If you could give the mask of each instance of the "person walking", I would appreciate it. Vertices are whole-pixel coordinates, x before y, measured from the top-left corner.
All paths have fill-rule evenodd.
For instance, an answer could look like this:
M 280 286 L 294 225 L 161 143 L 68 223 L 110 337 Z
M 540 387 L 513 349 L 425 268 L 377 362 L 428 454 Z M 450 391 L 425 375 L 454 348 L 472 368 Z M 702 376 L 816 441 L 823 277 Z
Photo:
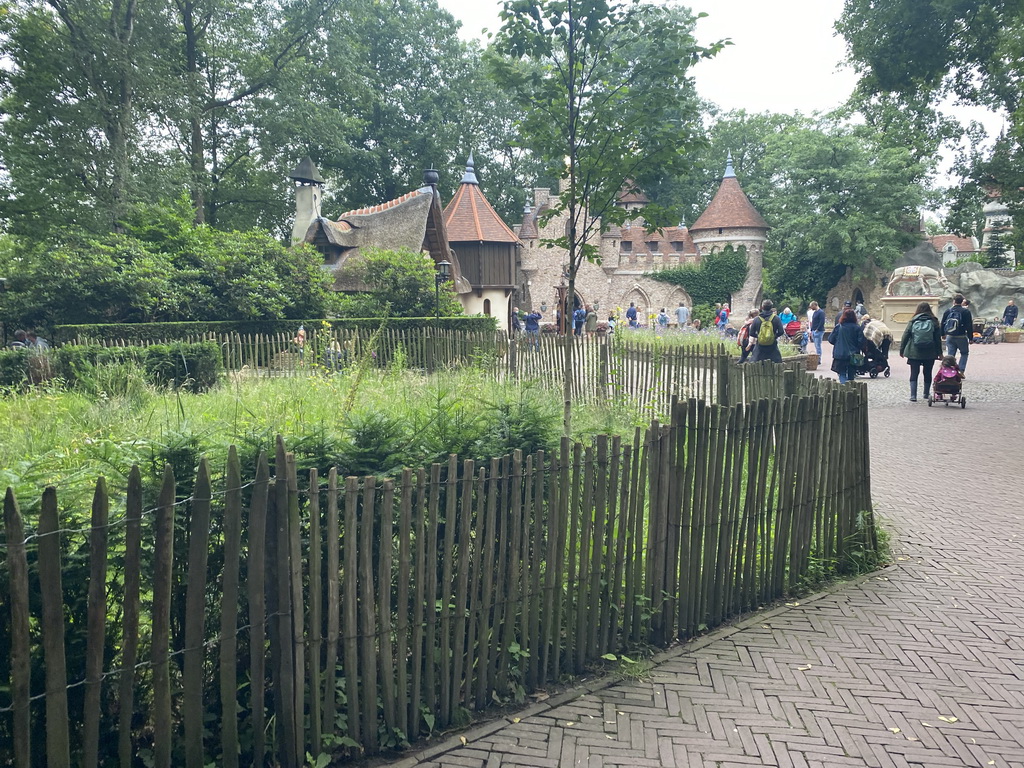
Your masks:
M 737 342 L 741 349 L 741 355 L 738 363 L 741 364 L 746 362 L 750 354 L 752 347 L 750 343 L 750 330 L 753 322 L 759 313 L 757 309 L 750 309 L 746 320 L 742 324 L 737 337 Z
M 580 307 L 575 309 L 572 315 L 574 334 L 577 338 L 583 336 L 586 319 L 586 308 Z
M 638 315 L 637 309 L 634 302 L 631 302 L 625 313 L 625 316 L 628 321 L 629 328 L 638 328 L 637 314 Z
M 756 362 L 767 360 L 778 363 L 782 362 L 781 352 L 778 345 L 778 338 L 784 335 L 784 329 L 779 319 L 774 312 L 774 306 L 771 300 L 766 299 L 762 302 L 759 315 L 753 319 L 750 329 L 748 345 L 753 350 L 749 361 Z
M 810 335 L 815 347 L 816 352 L 820 360 L 822 353 L 822 344 L 825 327 L 825 322 L 826 318 L 824 310 L 820 308 L 818 302 L 812 300 L 809 310 L 808 327 Z
M 856 369 L 859 363 L 855 360 L 855 356 L 862 355 L 864 348 L 864 335 L 860 326 L 855 312 L 851 309 L 847 309 L 841 314 L 839 323 L 830 335 L 829 342 L 834 348 L 831 369 L 838 374 L 840 383 L 844 383 L 856 379 Z
M 910 402 L 917 402 L 918 376 L 923 373 L 924 383 L 924 398 L 928 400 L 932 378 L 932 371 L 935 360 L 941 357 L 942 349 L 939 320 L 934 314 L 928 302 L 921 302 L 916 308 L 914 316 L 904 331 L 900 347 L 900 357 L 907 359 L 910 369 Z
M 596 310 L 589 304 L 586 309 L 585 324 L 585 330 L 588 334 L 596 332 L 598 327 L 598 316 Z
M 524 318 L 524 327 L 528 342 L 528 346 L 535 349 L 539 349 L 540 327 L 539 323 L 542 318 L 542 314 L 536 311 L 532 311 Z
M 1013 298 L 1008 300 L 1008 304 L 1004 309 L 1002 320 L 1004 325 L 1010 327 L 1014 325 L 1018 315 L 1018 309 Z
M 677 326 L 678 330 L 682 330 L 689 324 L 690 316 L 690 309 L 684 305 L 681 301 L 675 311 L 677 322 Z
M 943 314 L 941 321 L 941 335 L 945 337 L 946 353 L 952 357 L 959 350 L 960 356 L 957 362 L 960 371 L 965 374 L 970 348 L 970 340 L 973 333 L 973 318 L 963 295 L 958 293 L 954 297 L 954 305 Z
M 519 307 L 513 307 L 512 310 L 510 323 L 513 336 L 518 336 L 523 330 L 522 322 Z

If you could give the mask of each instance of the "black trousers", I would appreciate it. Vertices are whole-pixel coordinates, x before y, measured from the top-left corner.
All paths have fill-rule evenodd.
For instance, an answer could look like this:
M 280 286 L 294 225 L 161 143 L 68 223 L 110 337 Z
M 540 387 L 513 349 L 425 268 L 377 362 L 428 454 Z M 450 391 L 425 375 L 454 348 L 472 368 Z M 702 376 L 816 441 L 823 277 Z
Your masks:
M 924 373 L 924 386 L 923 390 L 926 397 L 929 394 L 932 381 L 932 372 L 935 361 L 934 359 L 923 360 L 915 359 L 909 359 L 910 371 L 910 382 L 916 382 L 920 373 Z

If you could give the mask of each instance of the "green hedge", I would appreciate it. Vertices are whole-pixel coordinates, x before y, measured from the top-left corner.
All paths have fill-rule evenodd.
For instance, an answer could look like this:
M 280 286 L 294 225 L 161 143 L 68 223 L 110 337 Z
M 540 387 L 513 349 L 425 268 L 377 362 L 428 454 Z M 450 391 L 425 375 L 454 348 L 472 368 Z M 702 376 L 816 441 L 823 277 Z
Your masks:
M 306 325 L 307 330 L 320 327 L 324 319 L 303 320 L 233 321 L 207 321 L 129 324 L 89 324 L 56 326 L 54 335 L 56 340 L 63 342 L 71 342 L 81 338 L 100 340 L 151 341 L 188 338 L 210 333 L 223 334 L 235 333 L 244 334 L 294 334 L 300 324 Z M 448 330 L 483 331 L 493 331 L 497 328 L 496 318 L 483 316 L 439 318 L 394 318 L 387 320 L 387 327 L 397 329 L 409 329 L 432 327 Z M 377 329 L 383 321 L 379 318 L 346 318 L 326 320 L 334 329 Z
M 92 345 L 65 345 L 43 353 L 49 361 L 49 374 L 63 380 L 71 387 L 94 376 L 98 367 L 132 362 L 141 367 L 147 381 L 157 386 L 180 388 L 195 392 L 207 391 L 215 385 L 222 370 L 222 360 L 219 346 L 213 342 L 188 343 L 176 342 L 171 344 L 142 347 L 122 347 L 108 348 Z M 21 386 L 28 381 L 30 353 L 24 350 L 1 350 L 0 355 L 0 386 Z

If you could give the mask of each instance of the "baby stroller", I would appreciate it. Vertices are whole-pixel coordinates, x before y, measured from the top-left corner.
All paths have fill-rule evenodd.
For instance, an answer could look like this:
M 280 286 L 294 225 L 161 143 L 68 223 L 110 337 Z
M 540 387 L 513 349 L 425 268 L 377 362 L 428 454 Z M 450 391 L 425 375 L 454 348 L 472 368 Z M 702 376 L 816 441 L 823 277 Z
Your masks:
M 966 399 L 962 393 L 962 374 L 955 363 L 948 363 L 945 359 L 933 380 L 931 392 L 928 401 L 929 407 L 938 402 L 944 402 L 947 407 L 952 403 L 959 403 L 962 409 L 966 407 Z
M 880 347 L 870 340 L 866 340 L 866 350 L 863 363 L 855 370 L 859 375 L 867 375 L 871 378 L 876 378 L 882 373 L 887 379 L 892 373 L 888 362 L 888 354 L 892 339 L 887 335 L 883 340 Z

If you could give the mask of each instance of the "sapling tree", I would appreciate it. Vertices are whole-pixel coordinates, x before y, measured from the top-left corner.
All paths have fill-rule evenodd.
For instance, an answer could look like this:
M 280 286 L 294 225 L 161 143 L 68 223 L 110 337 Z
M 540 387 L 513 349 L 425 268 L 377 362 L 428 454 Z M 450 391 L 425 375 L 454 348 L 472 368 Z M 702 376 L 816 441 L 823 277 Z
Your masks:
M 632 212 L 617 204 L 622 192 L 636 189 L 666 173 L 680 173 L 687 165 L 687 152 L 703 141 L 700 123 L 700 107 L 688 72 L 695 63 L 716 53 L 724 43 L 700 46 L 693 35 L 694 18 L 687 9 L 663 7 L 627 0 L 506 0 L 501 13 L 502 24 L 488 58 L 495 81 L 515 98 L 522 110 L 519 122 L 521 141 L 548 165 L 552 175 L 561 179 L 560 192 L 547 216 L 566 219 L 565 233 L 544 243 L 568 251 L 567 277 L 569 298 L 575 295 L 576 274 L 584 260 L 598 261 L 597 238 L 610 227 L 640 216 L 653 228 L 670 222 L 669 212 L 652 205 Z M 564 430 L 571 433 L 571 387 L 574 345 L 566 343 L 564 379 Z

